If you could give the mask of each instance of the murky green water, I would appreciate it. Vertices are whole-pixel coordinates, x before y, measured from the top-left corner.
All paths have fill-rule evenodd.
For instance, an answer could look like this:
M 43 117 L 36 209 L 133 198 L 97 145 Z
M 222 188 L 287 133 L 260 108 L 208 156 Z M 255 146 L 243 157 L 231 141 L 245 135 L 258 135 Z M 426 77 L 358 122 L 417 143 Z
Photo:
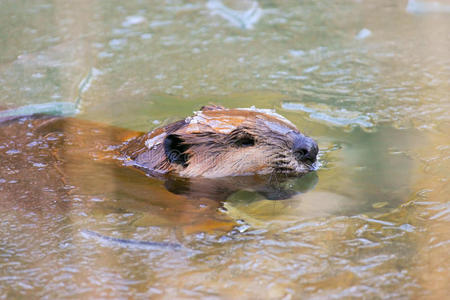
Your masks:
M 234 107 L 274 108 L 319 141 L 321 169 L 307 177 L 288 183 L 300 192 L 286 200 L 273 201 L 253 191 L 237 191 L 221 204 L 207 198 L 175 198 L 160 181 L 114 167 L 92 162 L 74 162 L 65 170 L 78 180 L 59 187 L 16 182 L 11 165 L 20 153 L 8 152 L 14 143 L 2 139 L 0 183 L 0 298 L 191 298 L 366 298 L 412 298 L 445 299 L 450 291 L 449 183 L 450 133 L 450 16 L 445 0 L 437 12 L 424 2 L 360 1 L 223 1 L 74 1 L 34 1 L 1 1 L 0 6 L 0 107 L 5 108 L 59 101 L 72 103 L 80 119 L 94 120 L 135 130 L 145 130 L 184 117 L 208 102 Z M 184 247 L 177 251 L 122 246 L 86 236 L 81 230 L 93 230 L 112 237 L 181 243 Z M 54 202 L 52 191 L 71 185 L 79 188 Z M 37 190 L 42 201 L 27 201 Z

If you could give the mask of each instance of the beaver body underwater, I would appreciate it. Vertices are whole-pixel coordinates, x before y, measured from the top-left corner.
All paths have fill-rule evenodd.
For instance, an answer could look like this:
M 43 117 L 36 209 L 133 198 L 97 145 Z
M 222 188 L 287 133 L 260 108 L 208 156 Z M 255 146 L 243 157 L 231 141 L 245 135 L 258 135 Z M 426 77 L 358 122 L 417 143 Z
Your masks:
M 302 174 L 312 170 L 318 151 L 317 143 L 312 139 L 304 135 L 288 120 L 270 110 L 246 109 L 227 109 L 217 106 L 206 106 L 192 116 L 126 142 L 119 151 L 129 159 L 130 164 L 148 171 L 158 173 L 172 173 L 182 177 L 202 177 L 213 178 L 229 176 L 242 176 L 254 174 L 268 174 L 275 173 Z
M 141 214 L 154 216 L 149 219 L 167 224 L 175 224 L 190 231 L 207 231 L 212 228 L 229 228 L 235 223 L 216 211 L 221 202 L 238 190 L 253 190 L 267 199 L 285 199 L 314 185 L 317 180 L 316 176 L 306 176 L 306 186 L 293 188 L 280 185 L 283 179 L 308 172 L 316 159 L 318 148 L 314 141 L 300 133 L 288 120 L 268 110 L 244 109 L 227 109 L 215 106 L 207 106 L 193 116 L 147 133 L 138 132 L 80 119 L 39 115 L 3 118 L 0 122 L 0 209 L 15 211 L 19 209 L 46 214 L 53 212 L 55 217 L 80 205 L 80 201 L 89 208 L 104 212 L 113 211 L 135 211 Z M 142 171 L 148 175 L 143 177 Z M 282 175 L 280 179 L 275 173 Z

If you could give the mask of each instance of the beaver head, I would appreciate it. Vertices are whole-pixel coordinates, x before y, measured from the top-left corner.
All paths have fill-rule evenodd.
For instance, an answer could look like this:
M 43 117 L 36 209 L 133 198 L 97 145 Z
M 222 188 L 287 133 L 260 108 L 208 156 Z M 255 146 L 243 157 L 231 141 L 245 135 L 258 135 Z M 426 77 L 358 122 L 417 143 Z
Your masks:
M 218 106 L 206 106 L 192 116 L 140 136 L 129 141 L 122 146 L 121 152 L 130 164 L 155 174 L 160 173 L 172 173 L 182 177 L 219 177 L 258 174 L 283 173 L 298 175 L 312 170 L 318 153 L 318 145 L 314 140 L 302 134 L 290 121 L 271 110 L 263 109 L 228 109 Z

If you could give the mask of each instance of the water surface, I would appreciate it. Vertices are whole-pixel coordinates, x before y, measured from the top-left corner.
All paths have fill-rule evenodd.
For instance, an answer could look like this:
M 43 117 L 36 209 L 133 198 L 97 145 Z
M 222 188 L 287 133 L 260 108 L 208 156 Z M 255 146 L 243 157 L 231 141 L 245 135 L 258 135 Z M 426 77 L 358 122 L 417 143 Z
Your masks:
M 7 109 L 52 102 L 68 102 L 79 119 L 92 120 L 143 132 L 186 116 L 208 102 L 233 107 L 273 108 L 319 142 L 321 167 L 309 176 L 286 182 L 286 186 L 298 192 L 283 200 L 269 200 L 267 196 L 247 188 L 234 192 L 224 201 L 173 193 L 164 182 L 112 165 L 89 161 L 75 161 L 68 153 L 66 173 L 77 181 L 55 184 L 18 182 L 11 167 L 22 154 L 34 174 L 48 174 L 45 161 L 23 155 L 30 148 L 18 146 L 4 137 L 1 141 L 0 192 L 16 196 L 0 198 L 0 297 L 87 298 L 273 298 L 421 298 L 444 299 L 450 291 L 449 186 L 448 182 L 449 158 L 450 16 L 445 8 L 436 10 L 418 1 L 337 1 L 195 1 L 96 1 L 76 2 L 38 0 L 22 2 L 4 0 L 0 5 L 0 107 Z M 125 246 L 82 234 L 87 229 L 115 238 L 176 243 L 183 245 L 179 250 Z

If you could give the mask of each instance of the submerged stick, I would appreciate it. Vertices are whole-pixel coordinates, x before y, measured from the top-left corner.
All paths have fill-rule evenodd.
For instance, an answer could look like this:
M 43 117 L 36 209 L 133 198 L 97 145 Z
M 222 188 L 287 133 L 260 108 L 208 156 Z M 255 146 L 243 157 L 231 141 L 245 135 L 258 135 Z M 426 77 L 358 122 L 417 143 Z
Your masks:
M 84 237 L 96 239 L 97 241 L 110 243 L 125 247 L 133 247 L 149 249 L 154 249 L 156 248 L 161 249 L 161 248 L 173 250 L 178 250 L 182 248 L 182 245 L 177 243 L 164 242 L 144 241 L 129 239 L 125 239 L 112 237 L 103 235 L 99 233 L 89 230 L 81 230 L 81 233 Z

